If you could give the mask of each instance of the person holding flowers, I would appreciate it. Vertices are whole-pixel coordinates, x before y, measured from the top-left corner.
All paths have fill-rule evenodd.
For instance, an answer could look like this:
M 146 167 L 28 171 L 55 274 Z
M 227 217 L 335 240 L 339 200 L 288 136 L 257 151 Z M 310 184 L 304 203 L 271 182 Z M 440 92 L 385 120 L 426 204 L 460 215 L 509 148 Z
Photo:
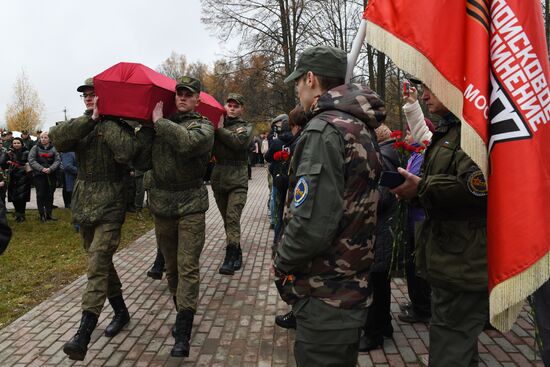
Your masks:
M 432 317 L 430 323 L 430 339 L 429 354 L 430 366 L 462 366 L 477 365 L 479 358 L 477 346 L 478 335 L 483 331 L 488 315 L 488 288 L 486 249 L 486 233 L 487 185 L 482 171 L 461 148 L 461 123 L 428 87 L 424 85 L 423 99 L 430 113 L 438 115 L 441 119 L 426 150 L 421 177 L 400 168 L 399 172 L 404 176 L 405 182 L 392 190 L 399 198 L 419 203 L 426 211 L 426 218 L 418 229 L 416 249 L 416 273 L 430 282 L 432 289 Z

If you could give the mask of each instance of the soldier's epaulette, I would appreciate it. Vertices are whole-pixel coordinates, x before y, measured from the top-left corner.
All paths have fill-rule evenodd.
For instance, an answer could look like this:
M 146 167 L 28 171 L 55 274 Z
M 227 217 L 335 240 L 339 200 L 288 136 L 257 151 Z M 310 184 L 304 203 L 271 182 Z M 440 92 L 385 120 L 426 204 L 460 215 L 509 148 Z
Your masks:
M 328 122 L 322 119 L 315 117 L 313 119 L 309 121 L 304 130 L 307 131 L 317 131 L 321 132 L 325 129 L 328 124 Z

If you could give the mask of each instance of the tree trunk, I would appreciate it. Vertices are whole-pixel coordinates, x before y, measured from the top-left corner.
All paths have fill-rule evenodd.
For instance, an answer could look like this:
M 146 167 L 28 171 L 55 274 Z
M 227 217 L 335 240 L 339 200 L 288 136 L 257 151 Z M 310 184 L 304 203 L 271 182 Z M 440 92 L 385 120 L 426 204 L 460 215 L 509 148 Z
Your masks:
M 386 59 L 385 54 L 379 51 L 377 55 L 377 86 L 376 91 L 383 100 L 385 100 L 385 94 L 386 72 Z
M 296 47 L 291 36 L 291 23 L 290 14 L 295 15 L 297 10 L 298 4 L 293 0 L 291 2 L 290 6 L 288 0 L 279 0 L 280 20 L 281 24 L 282 37 L 281 37 L 285 71 L 286 76 L 290 75 L 293 71 L 295 64 L 296 54 Z M 286 87 L 287 92 L 284 99 L 285 110 L 289 111 L 294 108 L 296 100 L 294 84 L 290 82 Z
M 373 90 L 375 90 L 375 82 L 376 78 L 374 68 L 374 60 L 373 49 L 371 45 L 367 45 L 367 53 L 368 67 L 368 71 L 369 87 Z

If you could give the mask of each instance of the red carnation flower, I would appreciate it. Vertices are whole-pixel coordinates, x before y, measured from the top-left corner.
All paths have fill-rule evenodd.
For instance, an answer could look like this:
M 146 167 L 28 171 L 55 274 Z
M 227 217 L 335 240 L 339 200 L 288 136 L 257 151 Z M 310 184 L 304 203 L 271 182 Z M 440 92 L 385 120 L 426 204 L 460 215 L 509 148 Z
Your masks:
M 393 138 L 400 139 L 403 135 L 401 130 L 395 130 L 391 132 L 390 137 Z
M 396 142 L 392 144 L 392 147 L 397 150 L 398 149 L 404 148 L 403 147 L 403 146 L 405 142 L 401 141 L 396 141 Z

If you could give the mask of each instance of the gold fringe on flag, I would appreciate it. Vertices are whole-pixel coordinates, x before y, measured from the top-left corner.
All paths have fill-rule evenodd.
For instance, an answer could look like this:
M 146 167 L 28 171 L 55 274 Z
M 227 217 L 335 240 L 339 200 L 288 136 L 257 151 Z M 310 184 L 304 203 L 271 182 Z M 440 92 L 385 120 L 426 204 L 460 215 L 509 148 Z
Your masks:
M 434 93 L 449 110 L 462 121 L 461 132 L 461 147 L 474 161 L 480 168 L 483 172 L 486 178 L 488 177 L 488 170 L 487 147 L 481 138 L 469 124 L 465 122 L 462 114 L 463 108 L 463 93 L 443 76 L 425 56 L 410 45 L 374 23 L 367 21 L 367 26 L 366 41 L 376 49 L 384 53 L 400 68 L 418 78 L 431 89 Z
M 387 55 L 397 66 L 423 81 L 452 113 L 459 117 L 462 121 L 461 134 L 461 147 L 476 163 L 488 178 L 488 158 L 487 147 L 481 138 L 465 120 L 462 114 L 463 108 L 463 93 L 445 78 L 426 57 L 410 45 L 374 23 L 367 21 L 367 28 L 366 41 L 374 47 Z M 520 273 L 496 285 L 490 293 L 490 323 L 502 332 L 510 330 L 517 318 L 525 302 L 525 299 L 535 291 L 550 278 L 550 253 L 547 253 L 537 262 Z
M 550 251 L 534 264 L 526 269 L 522 272 L 500 283 L 493 288 L 490 294 L 490 323 L 499 330 L 503 332 L 509 331 L 512 327 L 525 303 L 525 299 L 534 292 L 550 278 Z M 539 312 L 548 312 L 548 310 L 536 310 Z

